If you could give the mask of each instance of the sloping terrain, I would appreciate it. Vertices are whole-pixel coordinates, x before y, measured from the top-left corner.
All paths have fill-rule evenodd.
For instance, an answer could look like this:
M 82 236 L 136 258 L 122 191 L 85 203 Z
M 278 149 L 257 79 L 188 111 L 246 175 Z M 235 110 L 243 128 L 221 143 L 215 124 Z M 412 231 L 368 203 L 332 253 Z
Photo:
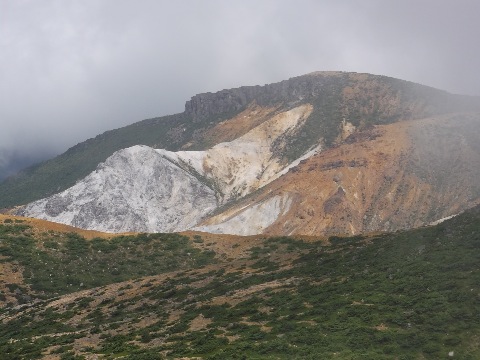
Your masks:
M 144 146 L 136 146 L 116 152 L 87 177 L 62 193 L 31 203 L 17 211 L 18 214 L 54 221 L 82 228 L 114 232 L 142 231 L 147 232 L 170 232 L 186 230 L 195 226 L 204 217 L 214 210 L 218 205 L 248 194 L 282 175 L 293 165 L 298 163 L 300 159 L 292 164 L 283 164 L 281 158 L 273 152 L 272 146 L 275 142 L 277 148 L 281 147 L 281 140 L 303 124 L 313 108 L 308 105 L 303 105 L 275 115 L 233 141 L 221 143 L 206 151 L 184 151 L 172 152 L 165 150 L 157 150 Z M 302 158 L 310 156 L 314 152 L 308 151 Z
M 375 126 L 358 131 L 345 124 L 345 138 L 338 146 L 328 149 L 306 159 L 283 176 L 245 199 L 232 204 L 206 220 L 197 229 L 208 232 L 246 235 L 260 233 L 272 235 L 293 234 L 313 235 L 318 234 L 355 234 L 374 231 L 392 231 L 425 225 L 445 217 L 457 214 L 480 202 L 480 148 L 477 141 L 480 137 L 480 114 L 456 114 Z
M 135 146 L 117 152 L 99 166 L 97 170 L 68 190 L 46 199 L 35 202 L 26 207 L 22 212 L 32 217 L 37 217 L 82 228 L 114 232 L 172 232 L 181 230 L 195 225 L 205 212 L 213 210 L 218 205 L 214 191 L 200 181 L 177 166 L 153 149 L 145 146 Z
M 244 196 L 272 181 L 284 173 L 290 165 L 283 163 L 281 155 L 273 150 L 287 146 L 281 141 L 299 129 L 310 115 L 312 110 L 312 105 L 305 104 L 284 112 L 280 112 L 266 119 L 260 124 L 241 136 L 231 141 L 220 143 L 205 151 L 182 151 L 176 152 L 160 151 L 166 158 L 179 165 L 205 178 L 213 184 L 221 203 Z M 302 156 L 309 156 L 308 152 Z
M 55 233 L 34 236 L 29 226 L 13 220 L 1 225 L 1 244 L 2 266 L 16 266 L 19 276 L 15 283 L 5 284 L 7 302 L 1 307 L 0 348 L 3 359 L 94 359 L 98 358 L 151 359 L 319 359 L 439 359 L 444 358 L 477 359 L 480 355 L 479 339 L 480 283 L 479 253 L 480 235 L 480 210 L 475 208 L 436 226 L 391 234 L 321 239 L 246 237 L 191 233 L 186 236 L 157 234 L 90 240 L 71 234 Z M 60 267 L 62 271 L 44 271 Z M 88 268 L 93 276 L 82 271 Z
M 197 95 L 187 102 L 184 113 L 145 120 L 120 129 L 112 130 L 77 145 L 58 157 L 27 169 L 9 178 L 0 184 L 0 208 L 11 207 L 47 197 L 65 190 L 90 173 L 116 151 L 136 145 L 145 145 L 170 151 L 187 150 L 206 150 L 221 142 L 232 141 L 259 125 L 267 118 L 276 112 L 283 112 L 304 104 L 312 104 L 313 110 L 301 129 L 281 140 L 278 151 L 286 163 L 290 163 L 321 142 L 327 147 L 332 146 L 340 133 L 343 119 L 359 128 L 372 124 L 382 124 L 403 120 L 423 118 L 436 115 L 461 111 L 480 110 L 478 98 L 454 95 L 425 86 L 387 77 L 365 74 L 334 72 L 318 72 L 263 86 L 250 86 Z

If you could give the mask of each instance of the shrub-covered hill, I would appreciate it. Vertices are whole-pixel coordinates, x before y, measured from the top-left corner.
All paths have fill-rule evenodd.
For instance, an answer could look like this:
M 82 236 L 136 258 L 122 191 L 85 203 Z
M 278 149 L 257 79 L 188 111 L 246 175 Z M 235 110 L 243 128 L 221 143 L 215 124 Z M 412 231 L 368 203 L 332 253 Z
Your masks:
M 11 222 L 7 219 L 0 227 L 0 254 L 3 267 L 3 277 L 0 281 L 0 303 L 3 309 L 19 304 L 26 304 L 81 290 L 167 272 L 201 266 L 213 262 L 214 252 L 201 251 L 189 245 L 187 237 L 176 234 L 144 234 L 117 236 L 109 239 L 98 237 L 88 240 L 73 231 L 68 233 L 51 231 L 39 233 L 31 226 L 20 220 L 16 219 Z M 17 280 L 10 283 L 10 279 Z
M 253 237 L 243 238 L 202 234 L 191 237 L 161 234 L 117 237 L 110 240 L 86 240 L 74 234 L 37 233 L 26 223 L 13 222 L 1 224 L 0 251 L 3 271 L 10 269 L 10 276 L 1 280 L 4 303 L 1 311 L 0 350 L 3 359 L 87 359 L 92 358 L 157 359 L 168 358 L 243 359 L 437 359 L 447 358 L 480 359 L 480 209 L 476 208 L 436 226 L 403 232 L 361 237 L 331 237 L 327 240 Z

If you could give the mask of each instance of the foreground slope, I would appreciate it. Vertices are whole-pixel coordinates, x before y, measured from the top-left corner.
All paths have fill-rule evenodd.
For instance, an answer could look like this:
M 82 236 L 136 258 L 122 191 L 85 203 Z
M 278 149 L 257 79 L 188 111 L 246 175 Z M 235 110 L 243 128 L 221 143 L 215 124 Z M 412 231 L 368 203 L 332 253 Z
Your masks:
M 181 150 L 205 150 L 219 143 L 232 140 L 244 134 L 264 121 L 267 116 L 277 111 L 284 111 L 308 103 L 313 105 L 313 111 L 300 131 L 285 137 L 285 147 L 278 149 L 286 162 L 291 162 L 312 147 L 321 142 L 330 148 L 341 131 L 341 123 L 344 119 L 357 127 L 372 124 L 379 124 L 468 110 L 479 109 L 478 98 L 454 95 L 424 86 L 388 77 L 364 74 L 333 72 L 318 72 L 263 86 L 250 86 L 197 95 L 187 102 L 184 113 L 142 121 L 120 129 L 112 130 L 77 145 L 58 157 L 20 172 L 0 184 L 0 208 L 23 204 L 46 197 L 67 189 L 86 176 L 116 151 L 135 145 L 142 145 L 174 151 Z
M 6 287 L 10 301 L 1 308 L 0 347 L 4 359 L 63 358 L 74 357 L 92 359 L 98 357 L 136 359 L 189 358 L 228 359 L 400 359 L 479 358 L 480 267 L 480 208 L 476 208 L 433 227 L 373 236 L 331 237 L 327 240 L 253 237 L 241 238 L 193 233 L 191 241 L 178 235 L 171 239 L 156 235 L 88 241 L 69 235 L 33 237 L 28 227 L 20 227 L 23 223 L 3 223 L 0 249 L 4 265 L 16 267 L 24 279 Z M 178 269 L 168 272 L 167 268 L 141 267 L 147 260 L 162 264 L 162 253 Z M 99 288 L 82 269 L 88 266 L 100 276 L 102 259 L 106 264 Z M 57 263 L 63 270 L 45 274 L 42 267 L 52 268 Z M 76 248 L 76 261 L 71 263 L 68 253 Z M 143 253 L 144 260 L 131 267 Z M 16 299 L 22 303 L 22 307 L 14 307 Z M 167 272 L 155 276 L 154 271 Z

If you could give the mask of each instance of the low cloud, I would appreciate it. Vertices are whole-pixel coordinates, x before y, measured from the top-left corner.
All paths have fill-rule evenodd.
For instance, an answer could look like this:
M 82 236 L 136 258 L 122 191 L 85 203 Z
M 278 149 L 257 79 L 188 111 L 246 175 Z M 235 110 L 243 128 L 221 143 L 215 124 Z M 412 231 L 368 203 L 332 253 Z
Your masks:
M 0 149 L 7 157 L 20 152 L 25 159 L 39 153 L 50 156 L 99 133 L 144 119 L 183 111 L 184 102 L 197 93 L 247 85 L 264 84 L 319 70 L 337 70 L 367 72 L 397 77 L 438 87 L 452 92 L 480 95 L 480 76 L 477 70 L 480 54 L 475 35 L 480 32 L 477 16 L 480 11 L 480 3 L 473 1 L 438 2 L 433 0 L 390 2 L 378 0 L 354 1 L 274 0 L 231 2 L 216 0 L 194 1 L 118 0 L 46 0 L 41 2 L 30 0 L 5 0 L 0 6 Z

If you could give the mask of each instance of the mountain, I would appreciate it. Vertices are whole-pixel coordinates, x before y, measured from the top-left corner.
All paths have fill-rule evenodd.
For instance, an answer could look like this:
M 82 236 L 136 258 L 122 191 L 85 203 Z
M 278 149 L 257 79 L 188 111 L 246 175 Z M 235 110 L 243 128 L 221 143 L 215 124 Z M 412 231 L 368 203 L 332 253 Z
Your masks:
M 23 204 L 49 196 L 64 190 L 86 176 L 116 151 L 135 145 L 143 145 L 175 151 L 180 150 L 205 150 L 223 141 L 231 140 L 249 130 L 256 123 L 243 121 L 241 125 L 221 128 L 221 132 L 212 131 L 220 122 L 231 119 L 254 103 L 261 108 L 286 109 L 305 103 L 313 103 L 314 109 L 300 137 L 290 139 L 286 157 L 290 160 L 298 156 L 303 150 L 324 139 L 329 147 L 338 134 L 340 122 L 345 118 L 357 126 L 361 124 L 393 122 L 400 119 L 413 119 L 462 110 L 478 110 L 478 98 L 453 95 L 428 87 L 388 77 L 363 74 L 332 72 L 318 72 L 263 86 L 251 86 L 197 95 L 187 102 L 184 113 L 145 120 L 120 129 L 112 130 L 77 145 L 58 157 L 26 169 L 0 184 L 0 208 Z M 263 118 L 259 117 L 255 120 L 261 122 Z
M 10 201 L 21 202 L 16 194 L 27 187 L 34 189 L 36 198 L 42 197 L 38 191 L 54 194 L 18 208 L 16 213 L 90 229 L 113 232 L 137 231 L 166 232 L 193 229 L 209 232 L 245 235 L 328 234 L 391 231 L 420 226 L 458 213 L 478 203 L 480 198 L 479 169 L 480 149 L 477 142 L 480 126 L 480 102 L 478 98 L 455 95 L 417 84 L 381 76 L 351 73 L 318 72 L 270 85 L 247 87 L 197 95 L 185 104 L 185 113 L 142 122 L 103 135 L 78 145 L 59 157 L 4 182 L 0 194 L 10 192 Z M 24 200 L 34 195 L 25 191 Z
M 328 238 L 298 237 L 233 236 L 195 233 L 175 234 L 146 234 L 113 236 L 79 230 L 34 219 L 13 218 L 0 215 L 0 253 L 2 261 L 0 277 L 0 349 L 3 359 L 83 359 L 106 358 L 141 359 L 405 359 L 479 359 L 480 268 L 480 210 L 478 206 L 438 225 L 388 234 L 348 237 L 332 236 Z
M 98 167 L 97 170 L 71 188 L 57 195 L 31 203 L 21 210 L 22 214 L 91 229 L 114 232 L 132 231 L 163 232 L 181 231 L 193 227 L 207 214 L 222 204 L 243 196 L 261 187 L 288 170 L 288 166 L 282 165 L 281 158 L 271 151 L 272 144 L 284 135 L 306 120 L 312 110 L 310 106 L 301 106 L 274 116 L 240 137 L 230 142 L 221 143 L 205 151 L 189 151 L 171 152 L 164 150 L 157 150 L 144 146 L 136 146 L 118 151 Z

